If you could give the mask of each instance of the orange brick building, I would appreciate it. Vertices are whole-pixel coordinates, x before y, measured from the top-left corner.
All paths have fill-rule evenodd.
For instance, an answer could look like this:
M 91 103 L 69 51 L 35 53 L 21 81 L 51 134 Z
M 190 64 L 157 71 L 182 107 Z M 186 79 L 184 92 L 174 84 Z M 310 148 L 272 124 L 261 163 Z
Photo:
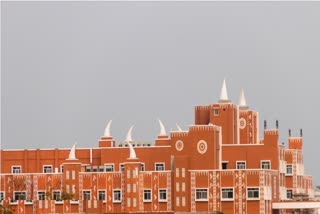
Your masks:
M 110 134 L 111 121 L 108 124 L 97 148 L 76 148 L 75 144 L 71 149 L 41 149 L 1 150 L 0 200 L 3 205 L 11 205 L 15 213 L 120 213 L 137 212 L 141 213 L 160 212 L 208 212 L 221 211 L 226 214 L 241 213 L 263 214 L 274 213 L 288 213 L 289 209 L 271 209 L 274 202 L 290 201 L 294 195 L 312 197 L 313 192 L 312 177 L 304 175 L 302 148 L 303 144 L 302 136 L 288 138 L 288 148 L 279 143 L 278 129 L 267 129 L 266 122 L 263 131 L 263 138 L 259 140 L 259 113 L 247 107 L 243 91 L 241 92 L 239 106 L 228 100 L 226 84 L 224 80 L 219 103 L 195 107 L 195 124 L 190 126 L 188 130 L 182 130 L 172 131 L 168 137 L 160 120 L 161 131 L 154 144 L 145 144 L 133 141 L 131 137 L 132 128 L 128 131 L 127 139 L 120 143 L 114 141 Z

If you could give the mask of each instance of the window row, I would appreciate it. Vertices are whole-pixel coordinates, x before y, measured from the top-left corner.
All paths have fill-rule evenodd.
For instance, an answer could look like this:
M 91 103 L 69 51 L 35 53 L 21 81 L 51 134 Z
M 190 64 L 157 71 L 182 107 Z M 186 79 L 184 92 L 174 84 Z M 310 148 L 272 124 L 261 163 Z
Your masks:
M 158 197 L 158 201 L 161 202 L 166 202 L 167 200 L 167 189 L 159 189 L 158 192 L 158 196 L 154 195 L 157 196 L 154 198 Z M 152 196 L 152 190 L 150 189 L 144 189 L 143 196 L 143 201 L 146 202 L 151 202 L 153 197 Z
M 262 160 L 264 161 L 260 161 L 260 168 L 263 169 L 271 169 L 271 165 L 270 160 Z M 244 169 L 248 168 L 246 166 L 246 161 L 237 161 L 236 164 L 236 169 Z M 228 169 L 228 162 L 222 162 L 222 169 Z
M 86 172 L 114 172 L 115 170 L 114 164 L 106 164 L 103 166 L 86 166 L 85 169 Z M 13 174 L 17 174 L 22 173 L 22 168 L 20 165 L 16 165 L 11 167 L 11 173 Z M 165 169 L 165 163 L 155 163 L 154 168 L 155 171 L 164 171 Z M 43 165 L 43 173 L 53 173 L 53 166 L 51 165 Z M 145 171 L 145 164 L 143 163 L 141 163 L 140 167 L 140 171 Z M 123 172 L 124 170 L 124 164 L 120 164 L 119 167 L 119 171 Z M 60 172 L 63 172 L 63 167 L 61 164 L 60 168 Z M 56 167 L 55 173 L 56 172 L 58 172 Z
M 230 201 L 234 200 L 234 188 L 221 188 L 221 201 Z M 196 201 L 208 201 L 208 189 L 206 188 L 197 188 L 196 191 L 195 195 L 196 197 Z M 248 187 L 247 190 L 247 199 L 250 200 L 258 200 L 259 198 L 259 188 L 255 187 Z

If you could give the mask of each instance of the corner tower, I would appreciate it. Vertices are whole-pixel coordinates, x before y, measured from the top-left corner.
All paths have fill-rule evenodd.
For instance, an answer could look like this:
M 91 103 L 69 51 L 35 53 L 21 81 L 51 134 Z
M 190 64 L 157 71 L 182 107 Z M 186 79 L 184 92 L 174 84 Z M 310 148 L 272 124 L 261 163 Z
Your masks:
M 258 112 L 251 110 L 247 105 L 245 96 L 244 91 L 245 90 L 241 89 L 239 101 L 239 124 L 240 140 L 240 144 L 258 144 L 259 142 L 259 126 L 258 128 L 259 121 L 259 117 Z

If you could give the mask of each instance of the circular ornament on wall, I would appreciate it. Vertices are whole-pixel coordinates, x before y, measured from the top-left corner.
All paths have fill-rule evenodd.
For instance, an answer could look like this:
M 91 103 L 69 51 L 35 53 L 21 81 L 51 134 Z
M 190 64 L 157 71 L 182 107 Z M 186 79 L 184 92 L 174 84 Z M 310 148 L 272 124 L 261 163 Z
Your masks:
M 184 147 L 184 144 L 182 140 L 178 140 L 177 142 L 176 140 L 175 147 L 177 151 L 182 151 Z
M 244 118 L 240 118 L 239 123 L 239 127 L 240 129 L 244 129 L 246 126 L 246 120 Z
M 207 150 L 207 142 L 203 140 L 200 140 L 197 144 L 197 150 L 200 154 L 204 154 Z

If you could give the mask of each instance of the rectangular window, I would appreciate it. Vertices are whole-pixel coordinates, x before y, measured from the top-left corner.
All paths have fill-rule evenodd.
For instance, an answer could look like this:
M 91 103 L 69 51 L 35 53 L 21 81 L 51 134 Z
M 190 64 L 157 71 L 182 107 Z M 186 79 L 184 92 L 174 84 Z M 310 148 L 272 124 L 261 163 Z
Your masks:
M 127 192 L 130 193 L 131 192 L 131 188 L 130 184 L 127 184 Z
M 106 199 L 106 191 L 104 190 L 99 190 L 98 193 L 98 200 L 105 201 Z
M 247 188 L 247 198 L 248 200 L 259 199 L 259 188 Z
M 63 173 L 64 168 L 62 164 L 60 167 L 60 172 Z
M 185 207 L 186 205 L 186 199 L 184 195 L 182 198 L 182 206 Z
M 131 170 L 129 169 L 127 169 L 127 178 L 130 178 L 131 172 Z
M 0 201 L 3 201 L 5 197 L 4 192 L 0 192 Z
M 214 108 L 213 110 L 214 116 L 218 116 L 219 114 L 219 109 L 218 108 Z
M 270 165 L 270 161 L 261 161 L 261 169 L 271 169 Z
M 74 185 L 72 185 L 72 193 L 75 194 L 76 192 L 76 186 Z
M 119 170 L 120 172 L 124 172 L 124 164 L 120 164 Z
M 99 166 L 99 172 L 104 172 L 105 171 L 105 167 L 103 166 Z
M 114 170 L 114 164 L 106 164 L 104 165 L 105 167 L 105 171 L 108 172 L 113 172 Z
M 137 178 L 138 176 L 138 168 L 134 168 L 133 171 L 133 178 Z
M 159 189 L 159 197 L 158 195 L 159 199 L 159 202 L 166 202 L 167 200 L 167 190 L 165 189 Z
M 151 190 L 149 189 L 145 189 L 144 192 L 144 197 L 143 201 L 146 202 L 151 202 Z
M 66 170 L 66 179 L 69 179 L 70 175 L 70 174 L 69 170 Z
M 66 185 L 66 193 L 70 194 L 68 193 L 70 193 L 70 186 L 68 185 Z
M 127 207 L 131 207 L 131 199 L 129 198 L 127 198 Z
M 43 168 L 43 173 L 52 173 L 53 172 L 52 169 L 52 165 L 44 165 Z
M 26 192 L 14 192 L 14 199 L 15 201 L 20 200 L 26 200 Z
M 244 161 L 237 161 L 236 165 L 237 163 L 237 169 L 246 169 L 246 162 Z
M 85 168 L 85 172 L 91 172 L 91 166 L 86 166 Z
M 92 168 L 92 172 L 98 172 L 98 167 L 97 166 L 93 166 Z
M 184 179 L 185 175 L 185 168 L 182 168 L 181 171 L 181 175 Z
M 185 192 L 185 182 L 182 182 L 181 189 L 182 192 Z
M 56 201 L 61 201 L 61 192 L 59 191 L 53 191 L 52 194 L 52 199 Z
M 293 191 L 291 190 L 287 190 L 287 199 L 292 199 L 293 197 Z
M 89 190 L 83 190 L 83 200 L 91 200 L 91 191 Z
M 292 166 L 292 164 L 288 164 L 287 166 L 286 164 L 286 175 L 293 175 Z
M 226 201 L 228 201 L 229 199 L 229 201 L 234 199 L 233 196 L 233 188 L 222 188 L 221 191 L 221 200 Z
M 75 170 L 72 170 L 72 179 L 75 180 L 76 179 L 76 175 Z
M 207 201 L 208 199 L 208 189 L 196 189 L 196 201 Z
M 179 168 L 176 168 L 176 176 L 178 179 L 179 175 Z
M 180 199 L 177 195 L 176 200 L 176 206 L 179 207 L 180 205 Z
M 118 203 L 121 202 L 121 191 L 119 190 L 113 190 L 113 201 L 114 203 Z
M 228 162 L 222 162 L 222 169 L 227 169 Z
M 38 191 L 38 195 L 37 196 L 38 200 L 45 200 L 45 192 L 43 191 Z
M 176 182 L 176 192 L 179 192 L 180 188 L 179 187 L 179 182 Z
M 140 171 L 145 171 L 145 164 L 143 163 L 141 163 L 140 167 Z
M 12 166 L 11 169 L 12 174 L 17 174 L 22 173 L 21 166 Z
M 133 183 L 132 190 L 133 188 L 132 192 L 135 193 L 136 191 L 136 183 Z
M 165 164 L 163 163 L 155 163 L 155 171 L 164 171 L 165 169 Z
M 133 207 L 136 207 L 137 206 L 137 202 L 136 198 L 133 198 Z

